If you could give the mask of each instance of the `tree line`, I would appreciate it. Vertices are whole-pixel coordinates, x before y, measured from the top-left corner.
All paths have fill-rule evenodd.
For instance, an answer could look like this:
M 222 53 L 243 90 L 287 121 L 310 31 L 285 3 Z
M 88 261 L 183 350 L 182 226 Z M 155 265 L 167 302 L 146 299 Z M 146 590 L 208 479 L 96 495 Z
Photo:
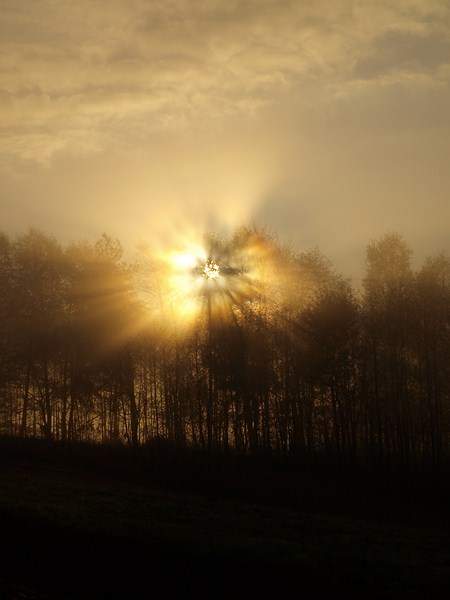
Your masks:
M 410 248 L 400 234 L 389 233 L 368 244 L 362 290 L 356 290 L 316 248 L 301 253 L 284 246 L 272 235 L 254 226 L 240 228 L 226 240 L 209 233 L 203 240 L 209 259 L 217 259 L 225 284 L 208 281 L 201 264 L 194 275 L 203 279 L 197 290 L 197 312 L 182 321 L 170 310 L 165 266 L 147 254 L 134 261 L 125 260 L 120 242 L 104 234 L 96 241 L 62 245 L 58 240 L 35 229 L 13 237 L 0 233 L 0 433 L 7 436 L 40 437 L 50 440 L 124 443 L 136 448 L 155 439 L 166 439 L 177 446 L 247 455 L 321 457 L 371 464 L 442 467 L 450 461 L 449 349 L 450 345 L 450 260 L 443 252 L 428 257 L 418 269 L 412 269 Z M 175 299 L 178 309 L 189 300 L 181 295 Z

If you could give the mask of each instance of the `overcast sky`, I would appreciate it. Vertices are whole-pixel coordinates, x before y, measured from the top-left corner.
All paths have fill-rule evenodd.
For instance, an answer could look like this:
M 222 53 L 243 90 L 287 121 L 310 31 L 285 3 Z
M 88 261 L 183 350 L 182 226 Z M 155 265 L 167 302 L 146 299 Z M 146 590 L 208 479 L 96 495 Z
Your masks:
M 317 245 L 344 274 L 359 276 L 367 242 L 391 230 L 402 234 L 420 259 L 448 246 L 450 226 L 450 1 L 446 0 L 173 0 L 148 1 L 140 0 L 0 0 L 0 228 L 12 234 L 36 226 L 64 241 L 93 238 L 104 232 L 119 238 L 128 250 L 159 237 L 179 235 L 185 229 L 227 231 L 253 220 L 302 250 Z

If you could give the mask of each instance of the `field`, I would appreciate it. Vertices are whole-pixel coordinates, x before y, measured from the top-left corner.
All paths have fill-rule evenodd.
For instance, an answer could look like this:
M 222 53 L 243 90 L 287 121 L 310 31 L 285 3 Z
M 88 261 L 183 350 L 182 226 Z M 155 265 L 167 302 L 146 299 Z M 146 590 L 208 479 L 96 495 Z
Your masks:
M 159 465 L 143 474 L 142 459 L 125 458 L 116 450 L 103 454 L 58 447 L 49 448 L 35 443 L 21 444 L 4 439 L 0 445 L 0 523 L 5 554 L 0 563 L 0 598 L 9 599 L 161 598 L 175 594 L 184 598 L 256 597 L 267 590 L 275 598 L 344 595 L 357 598 L 447 598 L 450 587 L 450 525 L 444 502 L 427 502 L 417 492 L 407 500 L 405 492 L 382 490 L 348 480 L 340 484 L 306 474 L 297 476 L 296 486 L 292 471 L 275 477 L 272 470 L 258 465 L 200 464 L 153 450 L 154 461 Z M 118 458 L 112 467 L 111 456 Z

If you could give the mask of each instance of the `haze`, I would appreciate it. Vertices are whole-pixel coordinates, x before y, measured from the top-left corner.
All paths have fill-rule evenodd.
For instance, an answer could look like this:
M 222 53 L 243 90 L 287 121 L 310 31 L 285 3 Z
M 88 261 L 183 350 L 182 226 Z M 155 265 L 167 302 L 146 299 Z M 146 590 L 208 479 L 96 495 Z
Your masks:
M 209 2 L 117 0 L 89 2 L 2 0 L 0 4 L 1 32 L 0 55 L 0 209 L 2 229 L 13 234 L 34 226 L 65 240 L 96 237 L 104 231 L 119 238 L 130 252 L 139 244 L 176 236 L 182 231 L 210 229 L 227 232 L 250 221 L 269 228 L 301 250 L 316 245 L 345 273 L 359 277 L 367 242 L 390 230 L 404 236 L 419 258 L 448 247 L 450 170 L 450 4 L 445 0 L 348 1 L 342 0 L 295 1 L 279 0 Z

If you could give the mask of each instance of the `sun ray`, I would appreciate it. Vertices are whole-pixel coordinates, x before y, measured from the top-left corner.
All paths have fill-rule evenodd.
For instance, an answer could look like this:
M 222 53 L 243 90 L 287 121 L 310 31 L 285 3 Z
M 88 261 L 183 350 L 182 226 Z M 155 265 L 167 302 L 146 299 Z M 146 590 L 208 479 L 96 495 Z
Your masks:
M 194 235 L 178 236 L 176 242 L 170 247 L 161 247 L 158 252 L 148 252 L 146 258 L 149 268 L 150 291 L 147 295 L 149 307 L 153 312 L 156 319 L 162 319 L 166 327 L 175 326 L 178 332 L 197 324 L 200 318 L 208 313 L 221 318 L 229 317 L 240 312 L 251 303 L 252 311 L 258 310 L 256 306 L 265 307 L 279 294 L 276 288 L 281 286 L 282 272 L 273 240 L 250 228 L 242 228 L 228 239 L 211 233 Z

